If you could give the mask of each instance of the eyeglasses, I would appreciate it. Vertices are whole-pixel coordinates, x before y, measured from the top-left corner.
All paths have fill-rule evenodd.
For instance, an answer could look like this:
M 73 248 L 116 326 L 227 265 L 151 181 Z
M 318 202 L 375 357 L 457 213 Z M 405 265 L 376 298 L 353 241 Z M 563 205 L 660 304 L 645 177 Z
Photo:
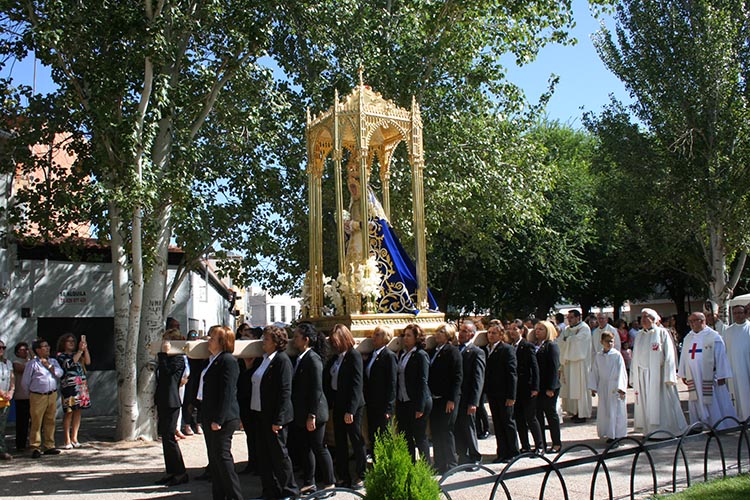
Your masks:
M 7 346 L 1 345 L 0 344 L 0 349 L 3 349 L 3 351 L 6 347 Z

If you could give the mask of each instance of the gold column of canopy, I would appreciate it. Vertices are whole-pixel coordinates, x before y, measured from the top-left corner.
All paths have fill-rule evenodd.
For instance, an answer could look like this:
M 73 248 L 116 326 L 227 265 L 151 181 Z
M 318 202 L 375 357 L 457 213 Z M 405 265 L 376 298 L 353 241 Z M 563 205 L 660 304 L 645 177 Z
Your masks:
M 312 117 L 308 109 L 306 132 L 308 159 L 310 269 L 308 279 L 310 297 L 307 317 L 317 318 L 322 315 L 323 298 L 322 223 L 322 178 L 327 157 L 330 152 L 334 166 L 338 262 L 339 272 L 349 277 L 353 270 L 346 268 L 344 234 L 342 166 L 344 148 L 350 153 L 350 163 L 346 173 L 353 178 L 358 178 L 360 189 L 359 209 L 361 213 L 362 263 L 367 261 L 369 244 L 367 188 L 373 160 L 377 155 L 380 166 L 380 177 L 383 188 L 383 207 L 386 217 L 390 218 L 390 165 L 394 150 L 402 141 L 406 145 L 412 173 L 413 216 L 416 252 L 417 290 L 417 306 L 424 311 L 428 308 L 423 179 L 424 160 L 422 146 L 422 124 L 420 110 L 413 97 L 411 110 L 401 108 L 363 84 L 360 69 L 359 84 L 341 101 L 336 91 L 333 106 L 328 110 Z M 349 314 L 358 312 L 349 310 Z

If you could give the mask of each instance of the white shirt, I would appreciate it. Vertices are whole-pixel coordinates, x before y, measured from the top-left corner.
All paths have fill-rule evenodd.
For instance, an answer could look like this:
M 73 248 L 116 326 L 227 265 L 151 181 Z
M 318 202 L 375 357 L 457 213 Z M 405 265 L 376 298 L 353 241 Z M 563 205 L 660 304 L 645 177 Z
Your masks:
M 416 350 L 416 346 L 415 346 L 401 357 L 398 368 L 398 400 L 403 402 L 410 401 L 406 388 L 405 383 L 405 375 L 404 377 L 405 368 L 411 356 Z
M 371 368 L 378 356 L 381 352 L 386 346 L 384 346 L 374 351 L 373 352 L 367 366 L 366 373 L 369 378 L 370 374 Z
M 261 404 L 261 397 L 260 388 L 263 376 L 268 367 L 278 351 L 275 351 L 271 354 L 265 353 L 263 356 L 263 361 L 257 370 L 253 374 L 251 378 L 252 385 L 251 402 L 251 410 L 258 411 L 262 411 Z
M 198 391 L 196 397 L 197 400 L 202 401 L 203 395 L 204 377 L 207 371 L 214 361 L 219 354 L 209 356 L 209 362 L 206 367 L 202 370 L 201 375 L 199 380 L 199 384 Z

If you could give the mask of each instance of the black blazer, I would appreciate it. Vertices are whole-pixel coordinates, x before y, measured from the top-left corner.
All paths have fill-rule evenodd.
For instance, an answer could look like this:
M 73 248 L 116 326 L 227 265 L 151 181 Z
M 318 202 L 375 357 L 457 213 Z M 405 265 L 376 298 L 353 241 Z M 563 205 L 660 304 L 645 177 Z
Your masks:
M 397 359 L 395 354 L 386 346 L 381 351 L 373 363 L 368 377 L 365 365 L 364 396 L 369 411 L 374 411 L 378 413 L 393 415 L 395 411 L 395 407 L 397 380 Z
M 463 363 L 461 354 L 457 348 L 451 344 L 445 344 L 430 365 L 429 376 L 429 388 L 433 397 L 441 397 L 458 404 L 460 398 L 463 375 Z
M 485 352 L 480 348 L 472 344 L 467 344 L 462 353 L 462 380 L 460 404 L 461 408 L 467 408 L 470 406 L 479 406 L 482 392 L 485 382 L 485 375 L 486 359 Z
M 292 401 L 294 416 L 294 424 L 301 426 L 305 426 L 308 416 L 315 415 L 317 425 L 321 425 L 328 421 L 328 406 L 326 398 L 323 392 L 323 363 L 318 353 L 310 349 L 300 361 L 293 375 L 292 388 Z
M 429 358 L 426 352 L 421 349 L 417 349 L 410 357 L 404 369 L 404 382 L 409 400 L 414 403 L 415 407 L 414 412 L 425 412 L 427 399 L 431 401 L 431 395 L 428 384 L 429 370 Z M 401 356 L 406 354 L 403 350 Z
M 323 374 L 325 391 L 328 402 L 335 410 L 345 413 L 355 414 L 360 407 L 364 406 L 363 379 L 363 364 L 361 355 L 355 348 L 349 348 L 339 369 L 338 378 L 338 390 L 334 392 L 331 386 L 331 379 L 330 370 L 339 355 L 333 356 L 327 364 Z
M 560 353 L 559 346 L 553 342 L 546 341 L 538 350 L 536 355 L 539 368 L 540 377 L 539 387 L 540 393 L 549 390 L 553 391 L 560 388 L 559 374 L 560 362 Z
M 231 353 L 221 352 L 217 356 L 206 372 L 203 378 L 203 397 L 201 407 L 201 418 L 204 426 L 209 426 L 214 422 L 220 425 L 232 420 L 239 419 L 239 406 L 237 400 L 237 381 L 239 373 L 239 368 L 236 360 Z
M 485 383 L 485 391 L 488 398 L 503 402 L 506 400 L 516 400 L 517 382 L 517 362 L 514 348 L 510 345 L 500 341 L 492 353 L 488 356 Z
M 188 364 L 190 368 L 190 374 L 187 383 L 185 386 L 184 405 L 196 403 L 195 402 L 198 390 L 201 373 L 208 363 L 208 359 L 198 359 L 188 358 Z
M 535 346 L 522 338 L 515 349 L 517 361 L 517 400 L 527 400 L 531 398 L 531 391 L 539 391 L 539 370 L 537 362 L 536 351 Z
M 179 408 L 182 404 L 180 400 L 179 391 L 180 384 L 185 367 L 185 360 L 183 355 L 177 355 L 169 356 L 163 352 L 159 352 L 157 356 L 157 374 L 155 400 L 157 407 L 166 408 Z
M 286 425 L 294 419 L 292 400 L 292 389 L 293 367 L 288 355 L 282 351 L 277 351 L 273 359 L 263 374 L 260 385 L 261 415 L 262 422 L 281 426 Z

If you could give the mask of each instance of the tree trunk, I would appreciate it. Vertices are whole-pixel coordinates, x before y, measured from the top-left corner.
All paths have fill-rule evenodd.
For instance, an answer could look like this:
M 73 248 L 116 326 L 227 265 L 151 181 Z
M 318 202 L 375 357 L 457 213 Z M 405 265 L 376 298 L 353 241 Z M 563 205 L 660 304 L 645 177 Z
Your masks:
M 135 354 L 137 350 L 137 337 L 131 334 L 131 330 L 129 326 L 129 297 L 128 274 L 127 266 L 128 262 L 125 244 L 120 232 L 122 222 L 120 208 L 112 201 L 109 208 L 111 243 L 114 314 L 115 355 L 118 388 L 118 417 L 115 437 L 119 440 L 133 440 L 136 436 L 135 428 L 138 412 L 136 401 L 136 363 Z
M 138 405 L 140 410 L 137 429 L 139 436 L 153 440 L 157 439 L 156 416 L 156 410 L 154 401 L 155 389 L 155 365 L 153 361 L 152 346 L 160 343 L 165 325 L 164 305 L 168 268 L 168 248 L 171 235 L 170 224 L 171 207 L 167 206 L 160 212 L 158 220 L 159 230 L 156 247 L 155 261 L 144 286 L 143 297 L 144 307 L 142 311 L 138 354 L 137 358 L 138 374 Z
M 722 226 L 720 222 L 715 220 L 709 220 L 708 225 L 710 249 L 710 280 L 709 287 L 710 299 L 718 304 L 720 312 L 724 309 L 724 305 L 729 295 L 729 290 L 727 286 L 726 252 Z

